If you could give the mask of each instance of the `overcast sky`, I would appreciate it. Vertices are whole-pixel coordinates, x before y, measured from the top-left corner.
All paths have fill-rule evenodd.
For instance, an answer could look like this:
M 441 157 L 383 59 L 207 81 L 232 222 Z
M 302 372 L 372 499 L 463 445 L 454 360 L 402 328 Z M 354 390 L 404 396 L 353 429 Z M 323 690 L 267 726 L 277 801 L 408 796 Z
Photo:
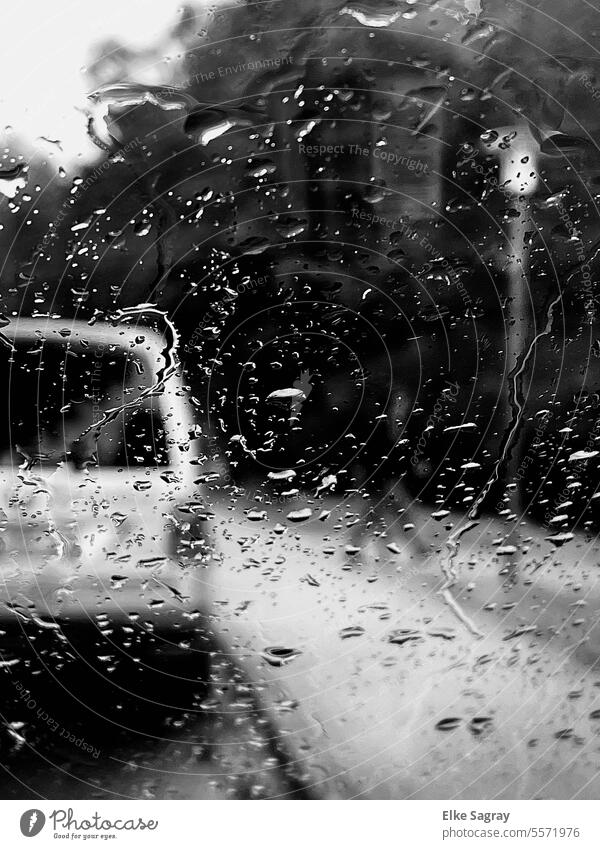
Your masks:
M 4 2 L 2 9 L 4 39 L 0 53 L 1 82 L 0 89 L 0 129 L 11 125 L 15 134 L 32 142 L 42 136 L 60 140 L 64 153 L 54 151 L 56 161 L 61 158 L 68 163 L 78 159 L 96 157 L 100 151 L 86 139 L 85 118 L 75 107 L 86 105 L 86 80 L 82 70 L 90 57 L 90 50 L 97 41 L 113 36 L 135 48 L 152 46 L 176 20 L 182 5 L 181 0 L 58 0 L 19 0 L 18 4 Z M 147 83 L 161 70 L 149 67 Z

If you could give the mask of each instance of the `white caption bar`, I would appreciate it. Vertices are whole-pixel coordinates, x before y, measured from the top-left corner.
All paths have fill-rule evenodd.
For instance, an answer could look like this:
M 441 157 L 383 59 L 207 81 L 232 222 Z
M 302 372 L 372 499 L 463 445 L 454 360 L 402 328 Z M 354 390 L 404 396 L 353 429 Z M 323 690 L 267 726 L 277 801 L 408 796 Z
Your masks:
M 55 801 L 28 800 L 0 802 L 0 822 L 3 845 L 41 847 L 69 842 L 90 845 L 195 847 L 242 846 L 246 849 L 318 849 L 332 845 L 360 849 L 367 847 L 449 847 L 556 847 L 598 848 L 600 835 L 598 803 L 594 801 L 469 801 L 451 802 L 429 801 L 158 801 Z

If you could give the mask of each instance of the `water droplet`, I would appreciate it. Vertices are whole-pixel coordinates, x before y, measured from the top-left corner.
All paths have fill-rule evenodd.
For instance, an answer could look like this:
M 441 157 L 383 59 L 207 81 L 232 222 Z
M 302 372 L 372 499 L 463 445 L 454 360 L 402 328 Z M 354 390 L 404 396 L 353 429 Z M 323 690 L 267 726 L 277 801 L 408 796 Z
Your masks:
M 365 629 L 361 626 L 349 626 L 342 629 L 339 633 L 340 639 L 345 639 L 355 637 L 359 637 L 365 634 Z
M 349 5 L 344 7 L 339 11 L 339 15 L 348 15 L 352 17 L 359 23 L 367 27 L 378 28 L 384 28 L 391 25 L 401 17 L 402 12 L 398 10 L 391 12 L 363 11 L 363 9 Z
M 437 722 L 435 728 L 441 731 L 450 731 L 454 730 L 458 728 L 462 722 L 462 718 L 452 717 L 448 717 Z
M 294 522 L 302 522 L 308 520 L 312 515 L 312 510 L 309 508 L 303 508 L 298 510 L 292 511 L 287 514 L 287 520 Z
M 296 472 L 290 469 L 273 472 L 269 472 L 267 476 L 269 480 L 276 481 L 290 481 L 296 476 Z
M 580 450 L 573 453 L 569 456 L 569 462 L 576 462 L 586 460 L 598 456 L 599 452 L 596 450 Z
M 302 654 L 299 650 L 278 646 L 272 646 L 264 649 L 261 653 L 261 657 L 268 662 L 271 666 L 280 667 L 292 661 Z
M 398 629 L 391 632 L 388 636 L 387 641 L 390 643 L 398 645 L 404 645 L 407 643 L 414 643 L 421 642 L 423 638 L 419 631 L 412 629 Z
M 469 729 L 473 734 L 477 736 L 481 735 L 485 731 L 489 729 L 492 723 L 492 717 L 483 716 L 481 717 L 475 717 L 470 721 L 469 725 Z

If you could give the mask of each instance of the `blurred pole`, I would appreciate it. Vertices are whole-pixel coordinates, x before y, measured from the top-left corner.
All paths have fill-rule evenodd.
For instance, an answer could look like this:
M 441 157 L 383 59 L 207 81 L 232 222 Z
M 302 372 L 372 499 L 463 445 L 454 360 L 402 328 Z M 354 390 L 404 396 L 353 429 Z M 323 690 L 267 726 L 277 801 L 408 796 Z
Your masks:
M 527 232 L 533 230 L 533 224 L 529 199 L 537 187 L 537 144 L 531 135 L 527 125 L 497 128 L 499 138 L 496 146 L 499 163 L 499 187 L 508 200 L 514 200 L 508 206 L 519 214 L 509 218 L 507 229 L 509 255 L 510 259 L 507 269 L 507 283 L 505 315 L 507 362 L 507 376 L 520 363 L 530 340 L 533 323 L 530 308 L 531 297 L 529 272 L 530 248 Z M 511 503 L 513 511 L 519 512 L 521 503 L 519 487 L 516 477 L 520 462 L 520 437 L 516 441 L 512 448 L 506 472 L 506 485 L 512 493 Z M 514 389 L 513 380 L 507 377 L 503 398 L 503 415 L 504 427 L 508 428 L 513 417 L 511 395 Z M 527 375 L 524 376 L 525 393 L 527 388 Z

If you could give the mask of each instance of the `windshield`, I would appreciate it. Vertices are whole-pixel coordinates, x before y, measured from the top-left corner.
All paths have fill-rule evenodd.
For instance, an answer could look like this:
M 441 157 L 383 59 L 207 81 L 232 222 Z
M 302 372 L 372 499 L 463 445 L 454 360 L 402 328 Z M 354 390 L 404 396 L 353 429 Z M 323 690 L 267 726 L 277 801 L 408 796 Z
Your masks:
M 76 629 L 99 674 L 85 699 L 89 728 L 96 720 L 96 693 L 110 693 L 113 711 L 102 738 L 104 774 L 85 767 L 77 777 L 129 797 L 317 795 L 470 799 L 600 797 L 598 754 L 600 710 L 600 320 L 600 8 L 587 0 L 108 0 L 21 0 L 5 4 L 0 136 L 0 550 L 0 646 L 5 619 L 35 635 L 32 675 L 83 667 L 63 628 Z M 40 796 L 70 795 L 59 773 L 74 747 L 35 786 Z M 16 709 L 26 743 L 49 732 Z M 18 652 L 11 676 L 30 669 Z M 14 760 L 27 773 L 23 743 Z

